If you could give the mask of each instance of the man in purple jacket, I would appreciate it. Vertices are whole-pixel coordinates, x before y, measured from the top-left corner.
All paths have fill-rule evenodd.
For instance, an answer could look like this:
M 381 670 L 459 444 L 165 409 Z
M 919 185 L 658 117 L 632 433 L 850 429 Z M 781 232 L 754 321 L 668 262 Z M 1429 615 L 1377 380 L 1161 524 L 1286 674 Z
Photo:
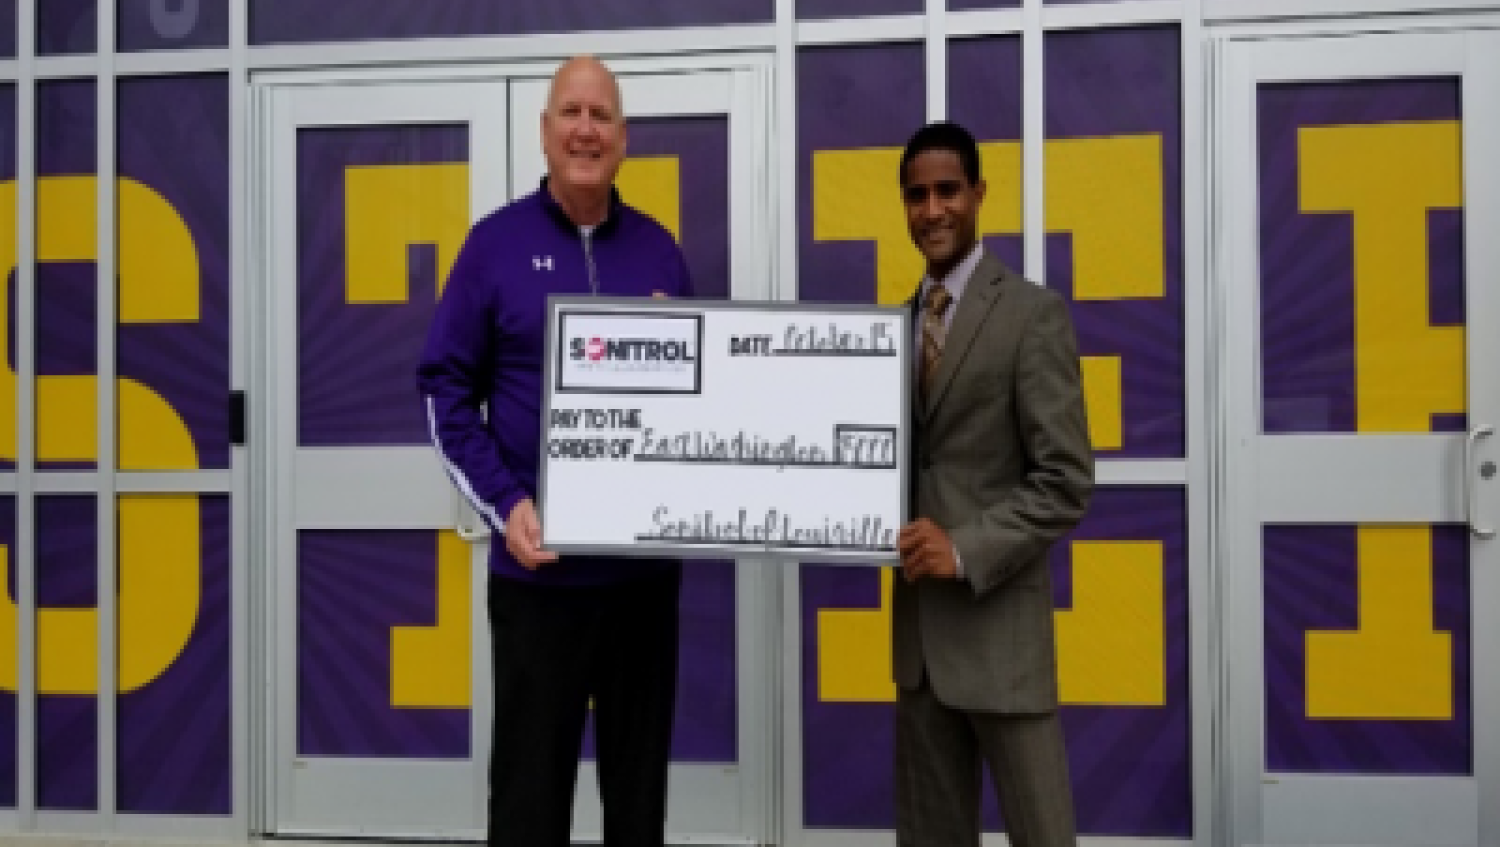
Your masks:
M 540 459 L 544 327 L 548 294 L 690 297 L 690 281 L 682 253 L 666 229 L 621 201 L 612 184 L 625 154 L 626 130 L 618 85 L 612 73 L 595 59 L 580 56 L 565 63 L 554 77 L 540 125 L 548 173 L 537 190 L 495 211 L 474 225 L 451 270 L 422 355 L 417 378 L 433 439 L 452 479 L 503 542 L 491 544 L 488 600 L 493 650 L 494 720 L 488 836 L 490 845 L 567 845 L 585 717 L 592 701 L 605 844 L 663 845 L 668 764 L 677 674 L 679 561 L 559 556 L 540 547 L 541 529 L 534 501 Z

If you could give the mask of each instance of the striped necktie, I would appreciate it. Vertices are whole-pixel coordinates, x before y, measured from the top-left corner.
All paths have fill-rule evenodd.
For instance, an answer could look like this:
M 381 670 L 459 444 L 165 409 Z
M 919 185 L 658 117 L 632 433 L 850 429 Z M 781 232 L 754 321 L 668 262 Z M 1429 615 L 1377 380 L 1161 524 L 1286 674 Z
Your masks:
M 923 326 L 920 364 L 921 368 L 919 384 L 922 396 L 925 403 L 933 374 L 940 360 L 944 342 L 945 331 L 943 316 L 954 300 L 949 291 L 940 282 L 934 282 L 927 294 L 924 301 Z

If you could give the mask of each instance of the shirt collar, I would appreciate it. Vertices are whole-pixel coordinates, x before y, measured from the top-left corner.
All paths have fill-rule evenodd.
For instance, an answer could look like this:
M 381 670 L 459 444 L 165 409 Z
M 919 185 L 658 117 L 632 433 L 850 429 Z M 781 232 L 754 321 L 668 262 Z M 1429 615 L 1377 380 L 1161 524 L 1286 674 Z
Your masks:
M 983 244 L 978 240 L 967 256 L 941 281 L 951 296 L 955 305 L 961 297 L 962 293 L 983 255 Z M 919 293 L 919 304 L 924 300 L 927 292 L 933 285 L 932 276 L 928 275 L 923 278 Z
M 549 176 L 544 175 L 541 179 L 538 192 L 544 207 L 554 219 L 566 228 L 579 232 L 579 228 L 567 215 L 548 189 Z M 618 224 L 623 203 L 617 189 L 612 186 L 606 218 L 594 227 L 594 233 L 601 235 L 606 234 Z

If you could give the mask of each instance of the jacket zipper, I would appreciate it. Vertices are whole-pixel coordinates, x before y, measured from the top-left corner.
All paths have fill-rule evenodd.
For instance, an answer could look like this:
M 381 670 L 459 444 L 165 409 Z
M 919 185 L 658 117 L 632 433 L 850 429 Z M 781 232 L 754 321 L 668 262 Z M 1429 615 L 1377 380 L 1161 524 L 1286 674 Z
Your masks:
M 592 294 L 597 297 L 599 294 L 599 289 L 596 269 L 592 255 L 591 242 L 591 233 L 583 231 L 582 236 L 586 263 L 590 288 Z

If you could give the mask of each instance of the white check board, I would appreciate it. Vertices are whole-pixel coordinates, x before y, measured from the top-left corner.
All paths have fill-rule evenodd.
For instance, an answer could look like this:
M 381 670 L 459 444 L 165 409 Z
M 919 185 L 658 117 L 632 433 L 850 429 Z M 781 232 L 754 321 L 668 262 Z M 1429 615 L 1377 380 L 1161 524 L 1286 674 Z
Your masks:
M 560 552 L 629 555 L 767 555 L 790 559 L 882 564 L 896 560 L 895 541 L 906 513 L 911 331 L 909 315 L 902 308 L 558 297 L 549 301 L 539 506 L 544 548 Z

